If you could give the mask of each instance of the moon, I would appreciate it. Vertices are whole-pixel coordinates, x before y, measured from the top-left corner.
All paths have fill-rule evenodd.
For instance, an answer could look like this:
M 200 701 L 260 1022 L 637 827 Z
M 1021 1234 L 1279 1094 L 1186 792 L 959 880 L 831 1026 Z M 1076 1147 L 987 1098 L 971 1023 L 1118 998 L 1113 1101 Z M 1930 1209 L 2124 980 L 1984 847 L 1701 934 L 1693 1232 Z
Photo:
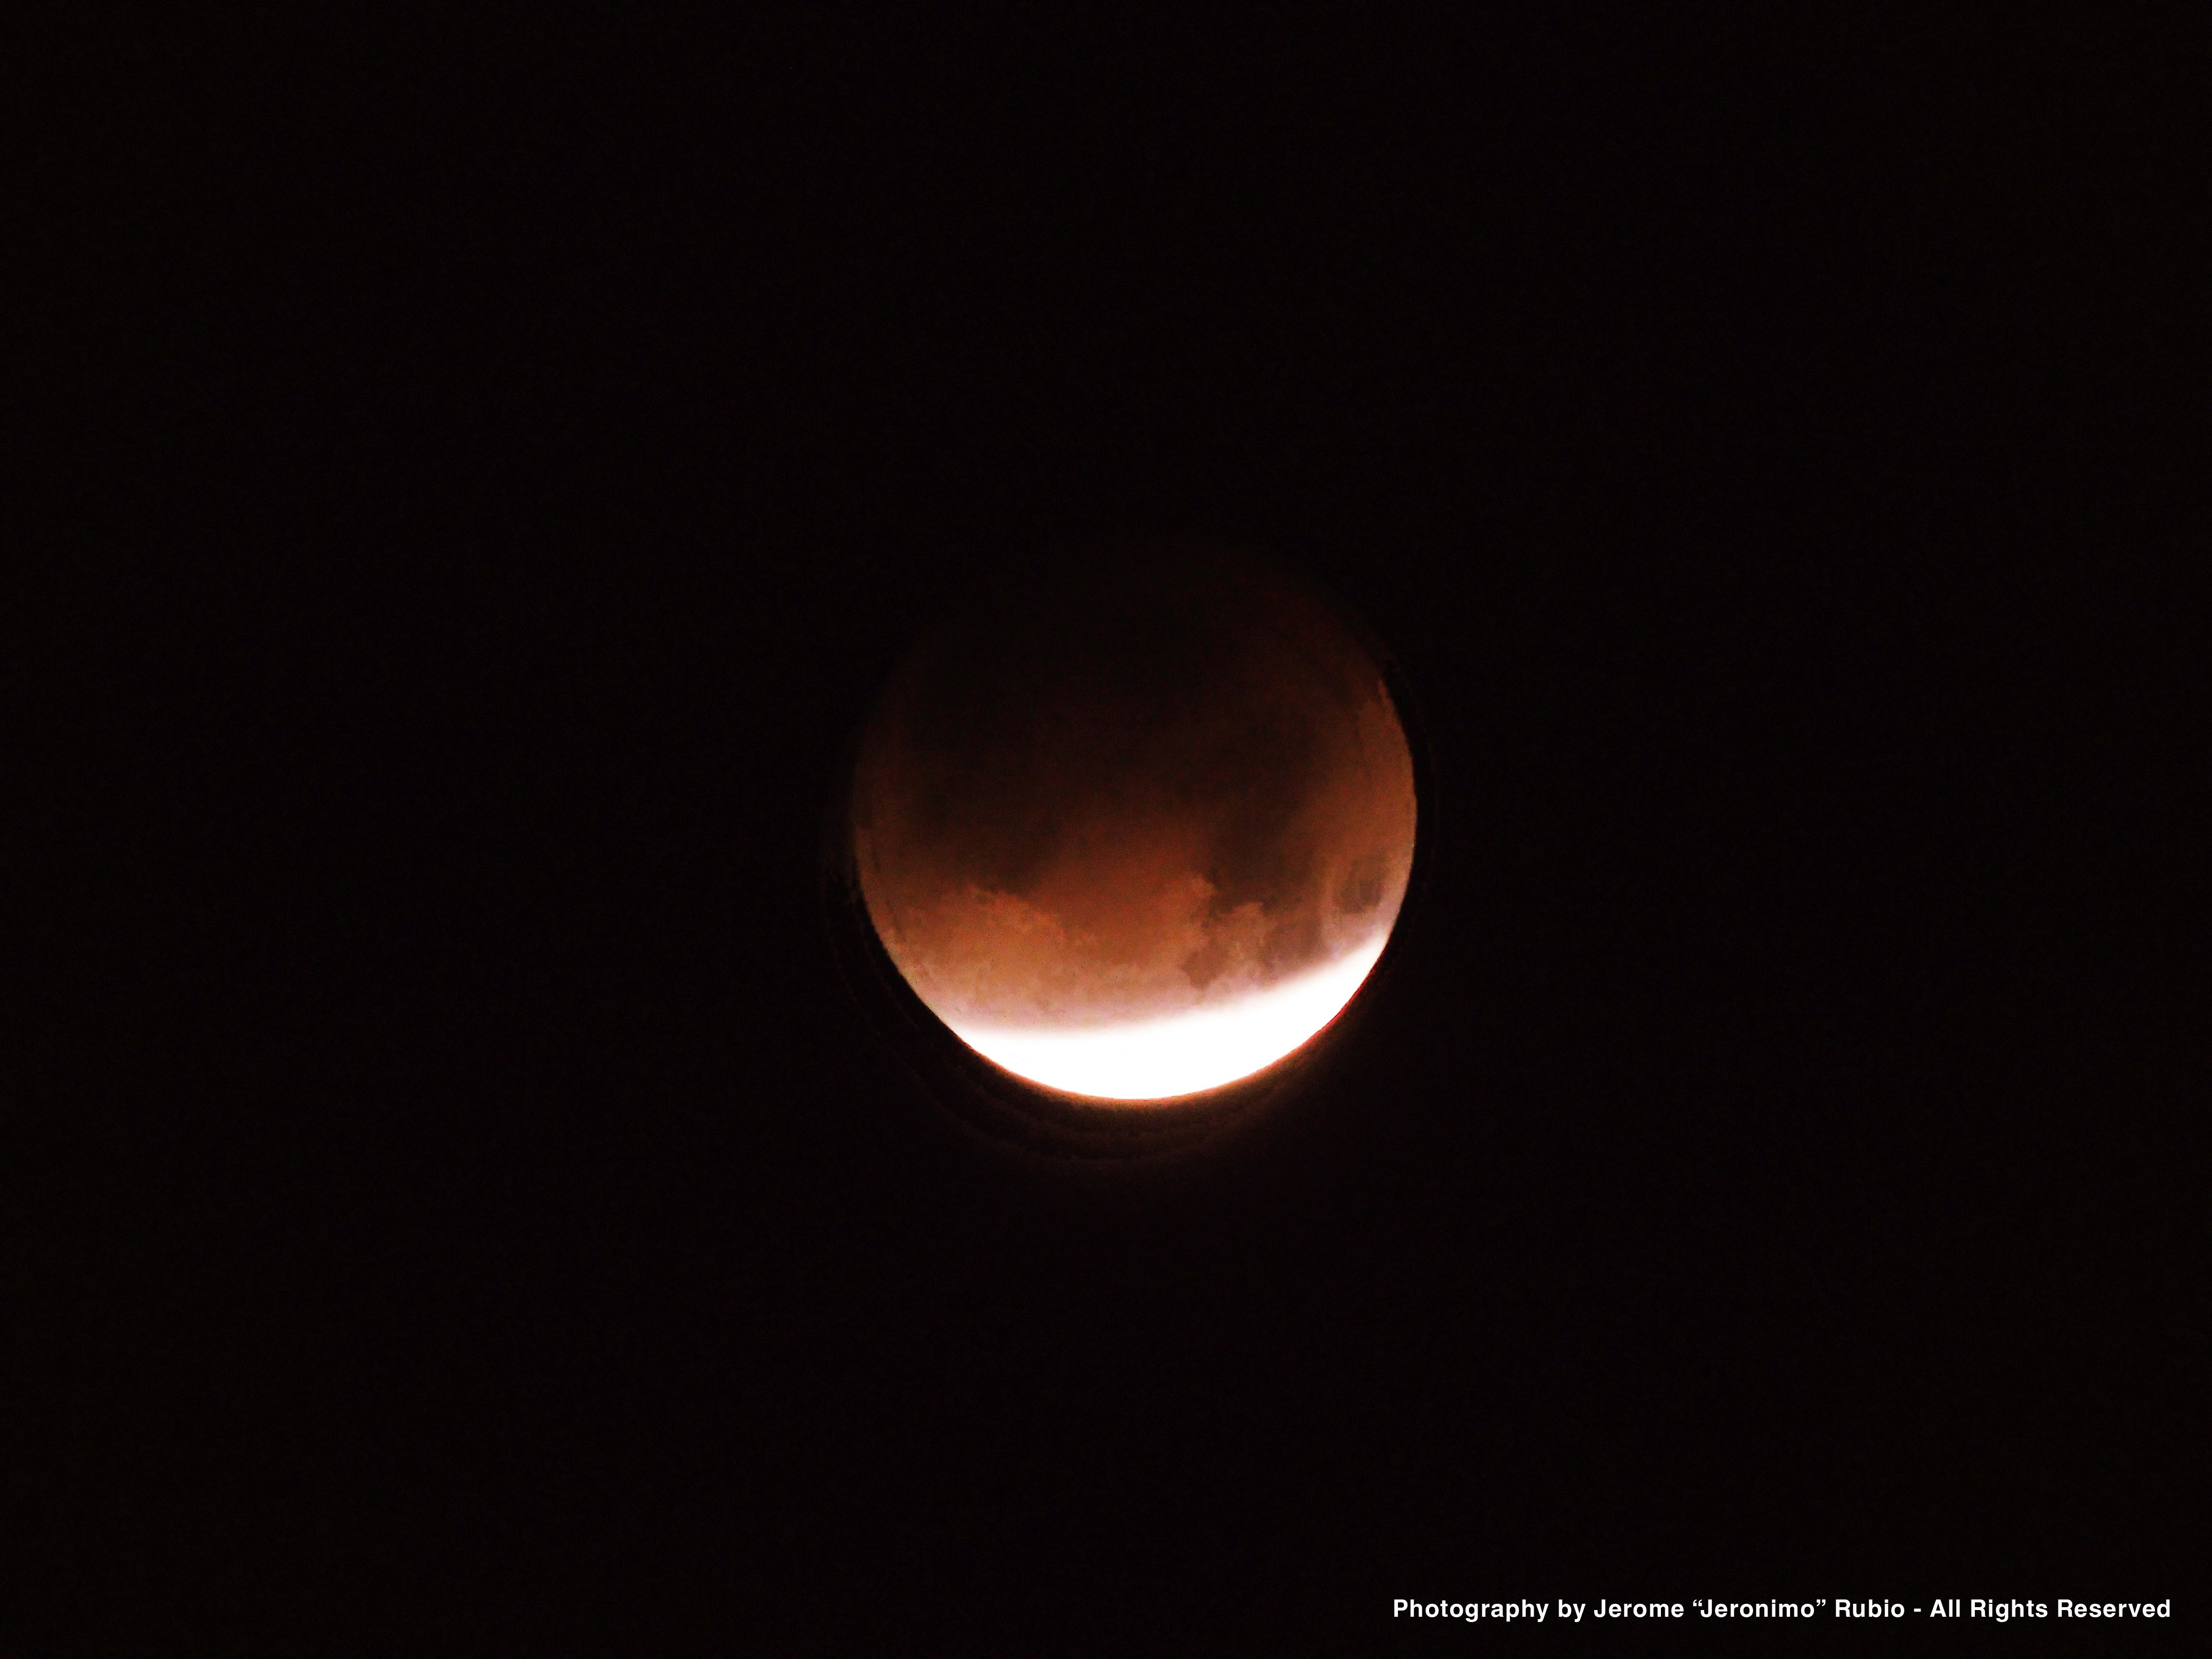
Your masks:
M 1304 1045 L 1336 1018 L 1370 974 L 1396 923 L 1411 872 L 1418 814 L 1411 750 L 1377 659 L 1328 599 L 1283 571 L 1220 549 L 1121 544 L 1006 574 L 925 634 L 893 674 L 863 737 L 852 783 L 852 848 L 868 916 L 893 963 L 926 1006 L 971 1049 L 1030 1083 L 1103 1102 L 1153 1103 L 1214 1089 L 1260 1072 Z

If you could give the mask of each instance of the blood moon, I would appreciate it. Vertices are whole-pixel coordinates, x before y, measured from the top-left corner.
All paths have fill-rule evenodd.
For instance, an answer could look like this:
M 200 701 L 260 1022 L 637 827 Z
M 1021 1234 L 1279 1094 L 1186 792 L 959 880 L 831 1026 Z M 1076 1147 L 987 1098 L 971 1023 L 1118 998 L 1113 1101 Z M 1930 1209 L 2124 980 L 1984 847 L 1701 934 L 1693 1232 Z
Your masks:
M 1047 1088 L 1110 1102 L 1155 1102 L 1206 1091 L 1257 1073 L 1300 1047 L 1334 1019 L 1370 973 L 1396 921 L 1413 865 L 1417 803 L 1409 744 L 1376 658 L 1331 605 L 1297 580 L 1243 556 L 1186 546 L 1113 546 L 1005 574 L 922 637 L 893 676 L 865 733 L 853 781 L 852 849 L 867 915 L 892 962 L 921 1000 L 963 1042 L 1001 1068 Z

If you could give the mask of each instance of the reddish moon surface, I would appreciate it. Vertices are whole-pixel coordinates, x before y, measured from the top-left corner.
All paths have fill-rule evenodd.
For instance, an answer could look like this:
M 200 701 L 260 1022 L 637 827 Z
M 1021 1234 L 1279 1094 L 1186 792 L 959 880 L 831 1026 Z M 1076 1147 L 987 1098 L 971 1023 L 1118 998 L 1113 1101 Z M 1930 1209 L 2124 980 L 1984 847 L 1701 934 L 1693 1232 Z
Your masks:
M 853 784 L 853 847 L 867 913 L 890 958 L 927 1007 L 984 1057 L 1036 1083 L 1097 1098 L 1141 1102 L 1211 1089 L 1266 1067 L 1322 1030 L 1357 991 L 1395 925 L 1413 863 L 1416 807 L 1412 756 L 1377 662 L 1324 599 L 1285 575 L 1243 557 L 1188 548 L 1120 547 L 1008 576 L 922 639 L 894 676 L 865 736 Z

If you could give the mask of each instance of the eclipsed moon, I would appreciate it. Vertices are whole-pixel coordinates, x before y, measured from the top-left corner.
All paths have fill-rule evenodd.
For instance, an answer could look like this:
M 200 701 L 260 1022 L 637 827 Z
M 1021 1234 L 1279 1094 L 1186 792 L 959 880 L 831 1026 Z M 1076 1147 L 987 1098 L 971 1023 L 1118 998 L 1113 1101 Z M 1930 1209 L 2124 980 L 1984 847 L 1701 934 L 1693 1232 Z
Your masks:
M 1376 659 L 1325 600 L 1280 573 L 1218 550 L 1121 547 L 1011 576 L 922 639 L 893 678 L 864 738 L 853 790 L 854 853 L 868 915 L 893 963 L 927 1007 L 969 1046 L 1005 1070 L 1054 1090 L 1121 1103 L 1164 1099 L 1214 1088 L 1259 1072 L 1306 1043 L 1339 1015 L 1378 960 L 1401 907 L 1413 863 L 1417 801 L 1408 742 Z

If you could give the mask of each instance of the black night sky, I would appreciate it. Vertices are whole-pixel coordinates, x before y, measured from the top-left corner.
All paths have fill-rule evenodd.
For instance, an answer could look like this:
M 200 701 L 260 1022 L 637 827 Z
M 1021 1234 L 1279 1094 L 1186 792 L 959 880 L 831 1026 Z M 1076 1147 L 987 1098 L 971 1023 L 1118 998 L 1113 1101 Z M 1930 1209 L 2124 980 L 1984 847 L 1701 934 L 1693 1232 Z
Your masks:
M 2173 574 L 2203 556 L 2205 185 L 2201 63 L 2153 24 L 1714 22 L 1518 9 L 1421 32 L 1300 13 L 1218 27 L 1085 9 L 767 23 L 722 13 L 181 23 L 106 7 L 17 104 L 40 143 L 32 208 L 61 397 L 28 453 L 74 489 L 59 639 L 90 690 L 35 705 L 58 766 L 41 820 L 93 873 L 54 879 L 20 1169 L 34 1176 L 26 1308 L 55 1316 L 21 1488 L 46 1637 L 143 1627 L 160 1651 L 453 1653 L 1364 1651 L 1493 1637 L 1391 1618 L 1393 1598 L 2175 1597 L 2163 1627 L 2066 1632 L 2097 1650 L 2182 1644 L 2201 1613 L 2203 1489 L 2189 1455 L 2209 1354 L 2191 1231 L 2205 1180 L 2183 1136 L 2204 1103 L 2204 619 Z M 1103 534 L 1197 536 L 1253 548 L 1325 584 L 1394 653 L 1424 741 L 1423 872 L 1391 965 L 1298 1108 L 1226 1150 L 1164 1170 L 1036 1168 L 977 1139 L 942 1110 L 841 972 L 822 887 L 823 826 L 858 726 L 914 627 L 977 568 Z M 1648 1632 L 1512 1632 L 1515 1645 L 1639 1647 Z M 105 1034 L 59 1039 L 82 994 Z

